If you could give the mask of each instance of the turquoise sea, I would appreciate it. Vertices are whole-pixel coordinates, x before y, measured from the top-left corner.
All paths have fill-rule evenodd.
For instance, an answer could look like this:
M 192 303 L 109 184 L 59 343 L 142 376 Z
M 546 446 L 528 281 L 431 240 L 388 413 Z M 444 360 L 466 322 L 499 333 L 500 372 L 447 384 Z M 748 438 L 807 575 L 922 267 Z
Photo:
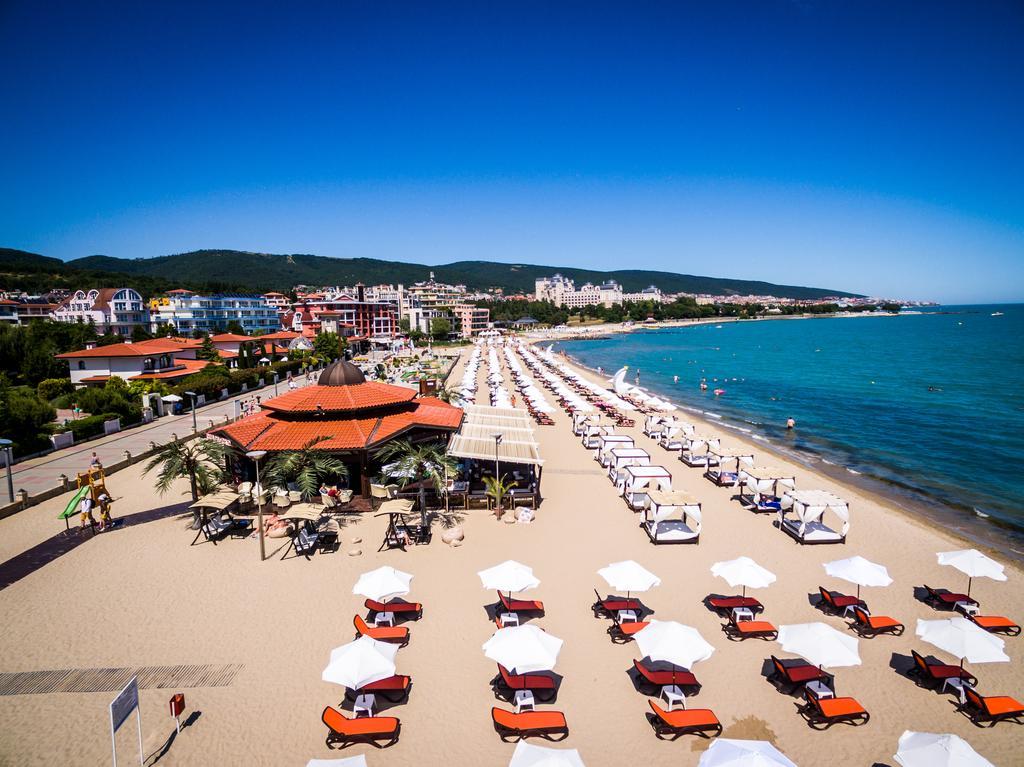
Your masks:
M 641 386 L 740 431 L 823 471 L 887 494 L 900 505 L 928 515 L 974 538 L 1020 557 L 1024 551 L 1024 304 L 933 307 L 898 316 L 749 321 L 632 332 L 598 340 L 568 341 L 555 346 L 591 369 L 601 366 L 608 375 L 628 363 L 630 383 L 639 367 Z M 793 431 L 784 428 L 790 416 L 798 423 Z M 708 381 L 708 391 L 699 390 L 702 377 Z

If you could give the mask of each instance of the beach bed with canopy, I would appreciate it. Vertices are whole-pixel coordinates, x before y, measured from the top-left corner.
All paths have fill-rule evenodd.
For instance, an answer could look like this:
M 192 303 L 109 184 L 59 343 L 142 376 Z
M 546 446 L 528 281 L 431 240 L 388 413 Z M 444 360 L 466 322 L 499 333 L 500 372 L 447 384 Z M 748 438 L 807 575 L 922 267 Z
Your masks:
M 691 467 L 706 467 L 708 459 L 708 451 L 720 448 L 720 440 L 717 436 L 707 435 L 690 434 L 683 439 L 679 459 L 683 463 Z
M 801 544 L 821 544 L 844 543 L 850 526 L 848 503 L 830 492 L 818 490 L 791 490 L 783 494 L 779 514 L 780 528 Z M 834 530 L 821 520 L 827 512 L 839 520 L 839 531 Z
M 608 476 L 613 485 L 618 485 L 620 481 L 624 479 L 624 474 L 626 467 L 633 466 L 650 465 L 651 457 L 647 451 L 637 447 L 616 447 L 611 450 L 607 470 Z
M 618 448 L 631 448 L 635 446 L 634 440 L 630 435 L 622 434 L 610 434 L 598 436 L 598 446 L 595 458 L 601 466 L 607 468 L 611 459 L 611 450 Z
M 680 491 L 665 491 L 657 489 L 648 492 L 648 504 L 644 511 L 644 517 L 641 525 L 653 544 L 698 543 L 702 525 L 701 503 L 690 494 Z
M 784 470 L 772 467 L 760 466 L 762 467 L 741 467 L 739 472 L 740 502 L 746 507 L 755 512 L 778 512 L 781 508 L 780 498 L 783 492 L 795 489 L 796 480 L 793 474 Z
M 651 413 L 646 416 L 643 427 L 643 434 L 653 439 L 657 440 L 662 432 L 665 421 L 669 420 L 666 415 L 658 413 Z
M 604 435 L 609 435 L 615 433 L 615 425 L 606 422 L 587 424 L 581 438 L 581 442 L 586 449 L 596 451 L 599 445 L 599 438 Z
M 680 451 L 689 437 L 694 434 L 694 426 L 688 423 L 678 419 L 671 419 L 663 423 L 661 432 L 657 439 L 658 444 L 663 448 L 671 452 Z
M 708 448 L 706 470 L 704 476 L 720 487 L 730 487 L 738 484 L 740 468 L 754 466 L 754 456 L 747 452 L 739 450 L 728 450 L 720 447 L 714 449 Z
M 645 466 L 632 466 L 626 467 L 623 479 L 619 485 L 620 492 L 630 509 L 634 511 L 640 511 L 646 508 L 649 502 L 648 493 L 652 490 L 672 491 L 672 476 L 665 467 L 648 465 Z
M 586 426 L 600 421 L 600 414 L 591 412 L 576 411 L 572 413 L 571 418 L 573 434 L 578 437 L 582 436 Z

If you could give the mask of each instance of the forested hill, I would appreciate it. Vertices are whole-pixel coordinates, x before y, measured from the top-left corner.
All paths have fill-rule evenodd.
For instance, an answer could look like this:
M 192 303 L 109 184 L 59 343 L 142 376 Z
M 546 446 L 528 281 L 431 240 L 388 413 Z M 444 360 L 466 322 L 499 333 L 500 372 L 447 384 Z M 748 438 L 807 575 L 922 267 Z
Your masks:
M 401 283 L 407 285 L 427 279 L 432 270 L 437 281 L 465 285 L 474 291 L 501 287 L 506 293 L 533 292 L 535 279 L 558 272 L 575 280 L 577 284 L 615 279 L 628 291 L 638 291 L 652 284 L 669 293 L 752 294 L 807 299 L 854 294 L 830 288 L 779 285 L 760 281 L 707 277 L 658 271 L 626 270 L 605 272 L 568 267 L 469 261 L 432 266 L 365 258 L 335 258 L 305 254 L 282 255 L 229 250 L 203 250 L 144 259 L 123 259 L 99 255 L 75 259 L 65 263 L 47 257 L 16 250 L 0 249 L 0 274 L 9 277 L 12 273 L 59 274 L 63 281 L 74 276 L 125 275 L 132 284 L 173 282 L 192 288 L 211 285 L 262 291 L 272 290 L 285 291 L 296 285 L 350 285 L 360 281 L 366 284 Z

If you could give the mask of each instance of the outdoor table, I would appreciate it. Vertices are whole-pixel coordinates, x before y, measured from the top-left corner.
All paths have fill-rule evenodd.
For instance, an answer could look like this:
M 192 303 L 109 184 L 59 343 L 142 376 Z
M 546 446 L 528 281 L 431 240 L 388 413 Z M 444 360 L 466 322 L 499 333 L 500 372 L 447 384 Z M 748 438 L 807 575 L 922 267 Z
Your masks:
M 975 689 L 965 680 L 958 677 L 951 677 L 944 680 L 941 692 L 945 692 L 947 687 L 953 688 L 958 696 L 961 705 L 966 704 L 966 689 Z
M 535 710 L 535 700 L 532 691 L 523 689 L 525 690 L 516 690 L 514 697 L 514 702 L 516 710 L 516 713 L 521 713 L 524 709 Z
M 736 623 L 744 621 L 751 621 L 754 619 L 754 615 L 751 609 L 746 607 L 738 607 L 733 609 L 733 618 Z
M 394 626 L 395 617 L 393 612 L 386 611 L 384 612 L 380 612 L 376 614 L 374 622 L 376 626 Z
M 353 707 L 354 716 L 358 718 L 362 716 L 372 717 L 375 706 L 375 694 L 361 694 L 356 697 Z
M 834 698 L 835 694 L 833 690 L 823 683 L 817 680 L 813 680 L 805 683 L 805 689 L 810 690 L 812 694 L 813 694 L 820 699 L 827 699 Z
M 965 615 L 977 615 L 980 609 L 978 604 L 969 602 L 959 601 L 954 604 L 954 609 Z
M 506 612 L 499 615 L 499 619 L 503 627 L 516 626 L 520 626 L 518 614 L 513 612 Z
M 661 697 L 665 699 L 668 711 L 673 711 L 678 704 L 680 709 L 685 709 L 685 704 L 686 698 L 681 688 L 676 685 L 664 685 L 661 691 Z

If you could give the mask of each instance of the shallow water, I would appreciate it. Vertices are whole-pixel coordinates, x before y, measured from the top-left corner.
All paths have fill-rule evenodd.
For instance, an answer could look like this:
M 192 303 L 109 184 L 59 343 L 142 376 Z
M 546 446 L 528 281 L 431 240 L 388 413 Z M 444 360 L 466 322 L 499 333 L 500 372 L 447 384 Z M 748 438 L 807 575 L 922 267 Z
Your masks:
M 940 508 L 959 525 L 1001 540 L 1010 550 L 1024 550 L 1024 508 L 1019 494 L 1024 456 L 1024 305 L 935 307 L 919 313 L 899 316 L 741 322 L 633 332 L 599 340 L 565 342 L 557 346 L 589 367 L 601 366 L 609 375 L 627 363 L 630 383 L 639 367 L 641 385 L 757 438 L 766 440 L 804 461 L 880 482 L 903 499 Z M 796 419 L 796 430 L 786 430 L 787 418 Z M 708 383 L 706 392 L 699 389 L 702 378 Z

